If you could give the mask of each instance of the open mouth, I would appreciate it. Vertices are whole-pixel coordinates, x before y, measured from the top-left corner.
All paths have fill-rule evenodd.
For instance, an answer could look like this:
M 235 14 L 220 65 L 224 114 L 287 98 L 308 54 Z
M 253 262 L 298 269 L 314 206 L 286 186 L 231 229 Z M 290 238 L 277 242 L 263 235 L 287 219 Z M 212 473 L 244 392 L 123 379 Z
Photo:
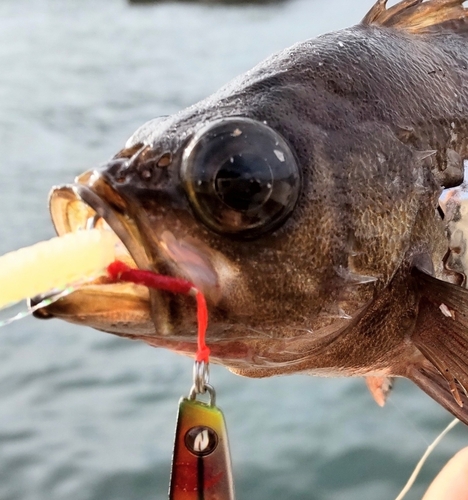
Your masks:
M 52 221 L 59 236 L 71 232 L 93 229 L 110 232 L 115 238 L 116 259 L 122 261 L 130 267 L 182 278 L 192 282 L 214 302 L 219 289 L 218 274 L 212 264 L 213 256 L 210 248 L 181 232 L 176 233 L 174 220 L 167 221 L 150 221 L 151 215 L 136 203 L 126 200 L 97 172 L 89 171 L 77 178 L 75 183 L 53 188 L 50 197 L 50 210 Z M 116 283 L 103 275 L 80 287 L 70 295 L 34 313 L 39 318 L 55 317 L 123 336 L 134 337 L 150 336 L 167 337 L 172 335 L 183 317 L 190 317 L 192 307 L 186 299 L 131 283 Z M 189 335 L 194 316 L 185 323 L 184 329 Z
M 46 308 L 38 310 L 35 315 L 40 318 L 56 317 L 75 323 L 82 324 L 102 330 L 124 336 L 154 335 L 156 328 L 166 331 L 168 322 L 164 312 L 167 308 L 162 304 L 156 304 L 163 300 L 158 293 L 150 293 L 147 288 L 129 283 L 114 283 L 104 275 L 78 288 L 70 295 L 59 300 Z M 90 171 L 77 178 L 77 183 L 53 188 L 50 197 L 50 210 L 52 221 L 59 236 L 71 232 L 93 229 L 110 232 L 115 238 L 115 257 L 133 268 L 151 269 L 150 260 L 135 223 L 125 214 L 125 201 L 97 174 Z M 153 307 L 158 308 L 158 326 L 154 324 L 151 312 Z

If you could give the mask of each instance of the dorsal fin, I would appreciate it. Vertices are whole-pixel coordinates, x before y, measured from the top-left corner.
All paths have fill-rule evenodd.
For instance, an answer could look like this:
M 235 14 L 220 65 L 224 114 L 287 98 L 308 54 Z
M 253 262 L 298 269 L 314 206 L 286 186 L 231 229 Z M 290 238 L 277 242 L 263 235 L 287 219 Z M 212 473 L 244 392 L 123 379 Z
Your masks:
M 387 0 L 378 0 L 375 4 L 363 19 L 362 24 L 367 25 L 374 25 L 397 28 L 413 33 L 423 33 L 443 31 L 451 31 L 461 33 L 468 33 L 468 9 L 462 5 L 467 0 L 402 0 L 390 8 L 386 8 Z

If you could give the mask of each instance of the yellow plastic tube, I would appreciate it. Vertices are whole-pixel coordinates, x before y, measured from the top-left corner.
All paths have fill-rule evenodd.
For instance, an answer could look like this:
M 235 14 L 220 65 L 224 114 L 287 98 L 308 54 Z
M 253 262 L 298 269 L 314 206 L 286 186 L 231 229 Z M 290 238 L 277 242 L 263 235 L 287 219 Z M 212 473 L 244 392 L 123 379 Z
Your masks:
M 112 233 L 95 229 L 68 234 L 5 254 L 0 259 L 0 309 L 21 300 L 54 290 L 61 290 L 71 284 L 104 274 L 107 266 L 115 260 L 115 246 L 116 238 Z

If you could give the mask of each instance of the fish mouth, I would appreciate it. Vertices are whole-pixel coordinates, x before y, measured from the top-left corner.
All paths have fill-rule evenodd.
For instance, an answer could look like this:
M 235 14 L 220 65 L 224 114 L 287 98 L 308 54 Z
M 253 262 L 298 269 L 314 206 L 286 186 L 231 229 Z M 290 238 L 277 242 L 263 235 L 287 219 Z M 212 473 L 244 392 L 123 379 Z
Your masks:
M 143 269 L 196 281 L 199 288 L 203 289 L 216 282 L 216 274 L 209 263 L 209 258 L 199 249 L 184 243 L 166 228 L 150 227 L 143 210 L 126 200 L 96 171 L 89 171 L 77 178 L 74 184 L 54 187 L 50 195 L 50 214 L 58 235 L 84 230 L 97 229 L 110 232 L 115 238 L 116 258 L 133 268 Z M 177 296 L 129 283 L 114 283 L 106 276 L 101 276 L 78 288 L 71 294 L 34 313 L 40 318 L 55 317 L 126 337 L 150 339 L 155 346 L 157 338 L 167 338 L 173 336 L 176 325 L 174 319 L 174 312 L 183 309 L 193 313 L 186 326 L 187 340 L 194 342 L 192 333 L 195 329 L 195 306 L 190 298 Z M 177 322 L 183 323 L 184 313 Z
M 124 213 L 125 201 L 95 172 L 87 172 L 76 179 L 74 184 L 54 187 L 50 193 L 49 204 L 51 218 L 58 236 L 72 232 L 93 229 L 110 232 L 115 238 L 115 257 L 132 267 L 151 269 L 150 260 L 145 250 L 137 226 Z M 90 326 L 100 330 L 124 336 L 134 336 L 155 334 L 155 326 L 151 317 L 151 297 L 147 288 L 127 283 L 112 283 L 110 279 L 101 275 L 79 287 L 69 295 L 35 312 L 36 317 L 45 319 L 55 317 L 74 323 Z

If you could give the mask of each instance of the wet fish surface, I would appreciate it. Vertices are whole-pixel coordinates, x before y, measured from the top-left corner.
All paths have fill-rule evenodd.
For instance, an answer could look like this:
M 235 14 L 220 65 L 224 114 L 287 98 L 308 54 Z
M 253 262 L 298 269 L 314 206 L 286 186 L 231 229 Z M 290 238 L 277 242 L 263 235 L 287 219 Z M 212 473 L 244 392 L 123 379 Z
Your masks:
M 387 9 L 385 1 L 378 1 L 359 25 L 298 44 L 270 57 L 208 98 L 172 116 L 154 119 L 138 129 L 116 156 L 100 168 L 83 173 L 73 184 L 54 188 L 50 200 L 51 216 L 58 234 L 94 227 L 114 231 L 122 260 L 134 266 L 188 279 L 206 294 L 210 311 L 208 339 L 214 360 L 243 376 L 262 377 L 292 373 L 332 376 L 364 376 L 378 403 L 383 404 L 393 376 L 407 377 L 464 422 L 468 422 L 468 296 L 462 232 L 456 245 L 453 233 L 463 214 L 453 195 L 450 203 L 438 203 L 443 189 L 459 187 L 464 179 L 463 161 L 468 157 L 468 15 L 462 0 L 404 0 Z M 195 305 L 187 298 L 134 285 L 109 283 L 102 278 L 37 313 L 41 317 L 56 317 L 190 355 L 196 351 Z

